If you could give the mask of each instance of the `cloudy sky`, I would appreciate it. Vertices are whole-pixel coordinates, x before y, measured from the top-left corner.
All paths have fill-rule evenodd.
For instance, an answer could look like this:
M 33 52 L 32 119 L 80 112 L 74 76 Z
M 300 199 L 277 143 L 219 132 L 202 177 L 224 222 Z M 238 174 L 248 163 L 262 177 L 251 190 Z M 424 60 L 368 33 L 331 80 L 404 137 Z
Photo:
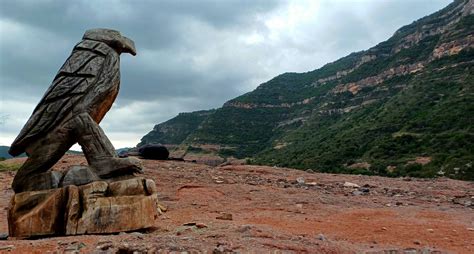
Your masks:
M 220 107 L 227 100 L 254 89 L 261 83 L 283 72 L 303 72 L 313 70 L 350 53 L 368 48 L 388 38 L 400 27 L 449 5 L 450 0 L 298 0 L 294 1 L 264 0 L 196 0 L 192 1 L 178 0 L 160 1 L 136 0 L 122 1 L 104 0 L 100 1 L 86 0 L 67 1 L 59 0 L 0 0 L 0 145 L 10 145 L 49 86 L 54 76 L 86 29 L 101 27 L 116 29 L 135 41 L 138 53 L 136 57 L 122 55 L 121 70 L 122 78 L 120 94 L 101 125 L 114 144 L 116 148 L 136 145 L 142 136 L 152 129 L 155 124 L 165 121 L 181 112 Z

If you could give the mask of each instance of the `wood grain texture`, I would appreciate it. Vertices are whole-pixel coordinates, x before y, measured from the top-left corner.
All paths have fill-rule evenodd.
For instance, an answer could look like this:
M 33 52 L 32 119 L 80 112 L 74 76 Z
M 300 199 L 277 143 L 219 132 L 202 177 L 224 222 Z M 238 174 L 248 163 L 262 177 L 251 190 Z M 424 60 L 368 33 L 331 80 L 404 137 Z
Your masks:
M 129 158 L 118 159 L 112 144 L 98 124 L 111 107 L 118 94 L 120 86 L 120 54 L 124 52 L 136 54 L 133 41 L 120 35 L 118 31 L 103 29 L 93 29 L 86 32 L 82 41 L 74 47 L 71 54 L 59 70 L 50 86 L 34 110 L 31 116 L 10 148 L 9 153 L 14 156 L 26 152 L 29 158 L 19 170 L 13 182 L 12 186 L 15 192 L 19 192 L 52 188 L 57 187 L 55 179 L 48 179 L 54 175 L 47 172 L 65 153 L 75 142 L 81 145 L 90 167 L 97 175 L 103 178 L 108 178 L 141 171 L 141 163 Z
M 115 98 L 118 92 L 120 80 L 119 67 L 119 54 L 102 42 L 85 41 L 74 48 L 71 55 L 66 61 L 58 72 L 53 82 L 35 109 L 32 115 L 25 125 L 20 133 L 11 146 L 11 151 L 12 155 L 16 155 L 25 151 L 25 147 L 44 136 L 44 134 L 65 122 L 71 117 L 71 112 L 80 113 L 84 112 L 91 113 L 98 111 L 104 111 L 100 107 L 109 109 L 114 100 L 106 100 L 109 95 Z M 108 54 L 98 53 L 94 49 L 102 44 L 103 51 Z M 105 105 L 99 104 L 104 100 L 110 102 Z M 97 117 L 97 124 L 102 118 Z
M 97 181 L 81 186 L 70 185 L 65 187 L 48 190 L 26 192 L 15 194 L 12 199 L 8 213 L 9 235 L 13 237 L 31 237 L 61 235 L 96 234 L 112 233 L 135 230 L 154 226 L 158 213 L 157 207 L 158 203 L 155 181 L 149 179 L 139 178 L 125 180 L 108 183 L 104 181 Z

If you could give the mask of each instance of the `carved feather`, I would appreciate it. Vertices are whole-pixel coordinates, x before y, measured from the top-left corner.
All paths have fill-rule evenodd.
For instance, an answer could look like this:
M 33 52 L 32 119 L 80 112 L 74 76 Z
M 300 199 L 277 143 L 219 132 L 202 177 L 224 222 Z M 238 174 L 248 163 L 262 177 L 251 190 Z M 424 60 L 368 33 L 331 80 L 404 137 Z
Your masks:
M 9 153 L 14 156 L 23 153 L 28 145 L 40 138 L 45 134 L 69 119 L 74 111 L 74 114 L 92 111 L 101 100 L 106 98 L 96 98 L 107 96 L 107 92 L 110 90 L 116 91 L 114 97 L 118 91 L 119 79 L 119 54 L 105 43 L 91 40 L 84 40 L 75 46 L 70 56 L 59 70 L 51 85 L 35 109 L 20 133 L 11 146 Z

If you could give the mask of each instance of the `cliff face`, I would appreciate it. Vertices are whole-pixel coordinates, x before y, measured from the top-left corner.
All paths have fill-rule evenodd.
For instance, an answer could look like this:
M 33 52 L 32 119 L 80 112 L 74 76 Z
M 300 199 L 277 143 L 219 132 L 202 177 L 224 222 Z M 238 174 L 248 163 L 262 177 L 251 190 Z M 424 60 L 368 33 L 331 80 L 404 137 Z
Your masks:
M 304 169 L 311 168 L 321 171 L 395 175 L 433 176 L 437 174 L 466 179 L 474 179 L 474 170 L 472 166 L 474 159 L 474 88 L 473 75 L 474 53 L 474 0 L 458 0 L 441 10 L 399 29 L 391 38 L 367 50 L 351 54 L 319 69 L 305 73 L 284 73 L 261 85 L 253 91 L 231 100 L 202 119 L 197 128 L 187 129 L 185 138 L 173 140 L 178 144 L 195 146 L 212 145 L 223 147 L 216 152 L 223 157 L 251 158 L 252 163 L 285 166 Z M 166 139 L 170 136 L 164 131 L 158 139 Z M 429 162 L 419 164 L 420 158 Z

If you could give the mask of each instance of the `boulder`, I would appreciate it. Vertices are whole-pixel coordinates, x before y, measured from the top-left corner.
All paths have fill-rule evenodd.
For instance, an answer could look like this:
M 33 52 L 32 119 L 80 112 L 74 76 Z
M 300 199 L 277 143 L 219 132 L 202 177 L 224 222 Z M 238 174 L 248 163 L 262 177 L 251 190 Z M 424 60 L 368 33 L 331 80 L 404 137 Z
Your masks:
M 141 146 L 138 151 L 139 155 L 145 159 L 165 160 L 168 159 L 169 155 L 169 151 L 168 150 L 165 146 L 161 145 L 153 144 L 146 144 L 148 145 Z
M 37 174 L 34 178 L 30 179 L 24 183 L 23 187 L 26 189 L 35 190 L 42 190 L 58 188 L 60 184 L 60 182 L 63 177 L 63 173 L 62 173 L 58 171 L 51 171 L 51 170 L 46 172 Z
M 118 157 L 121 158 L 125 158 L 129 156 L 128 151 L 124 150 L 123 150 L 119 152 L 118 153 Z
M 64 176 L 59 184 L 60 187 L 66 187 L 64 186 L 74 185 L 78 186 L 90 183 L 94 181 L 97 181 L 101 179 L 93 172 L 89 166 L 81 165 L 75 165 L 70 167 Z
M 153 180 L 138 177 L 130 179 L 112 182 L 96 181 L 80 186 L 70 185 L 60 188 L 45 190 L 24 192 L 15 194 L 12 198 L 8 212 L 9 235 L 13 237 L 31 237 L 59 235 L 99 234 L 129 231 L 152 227 L 158 215 L 156 186 Z

